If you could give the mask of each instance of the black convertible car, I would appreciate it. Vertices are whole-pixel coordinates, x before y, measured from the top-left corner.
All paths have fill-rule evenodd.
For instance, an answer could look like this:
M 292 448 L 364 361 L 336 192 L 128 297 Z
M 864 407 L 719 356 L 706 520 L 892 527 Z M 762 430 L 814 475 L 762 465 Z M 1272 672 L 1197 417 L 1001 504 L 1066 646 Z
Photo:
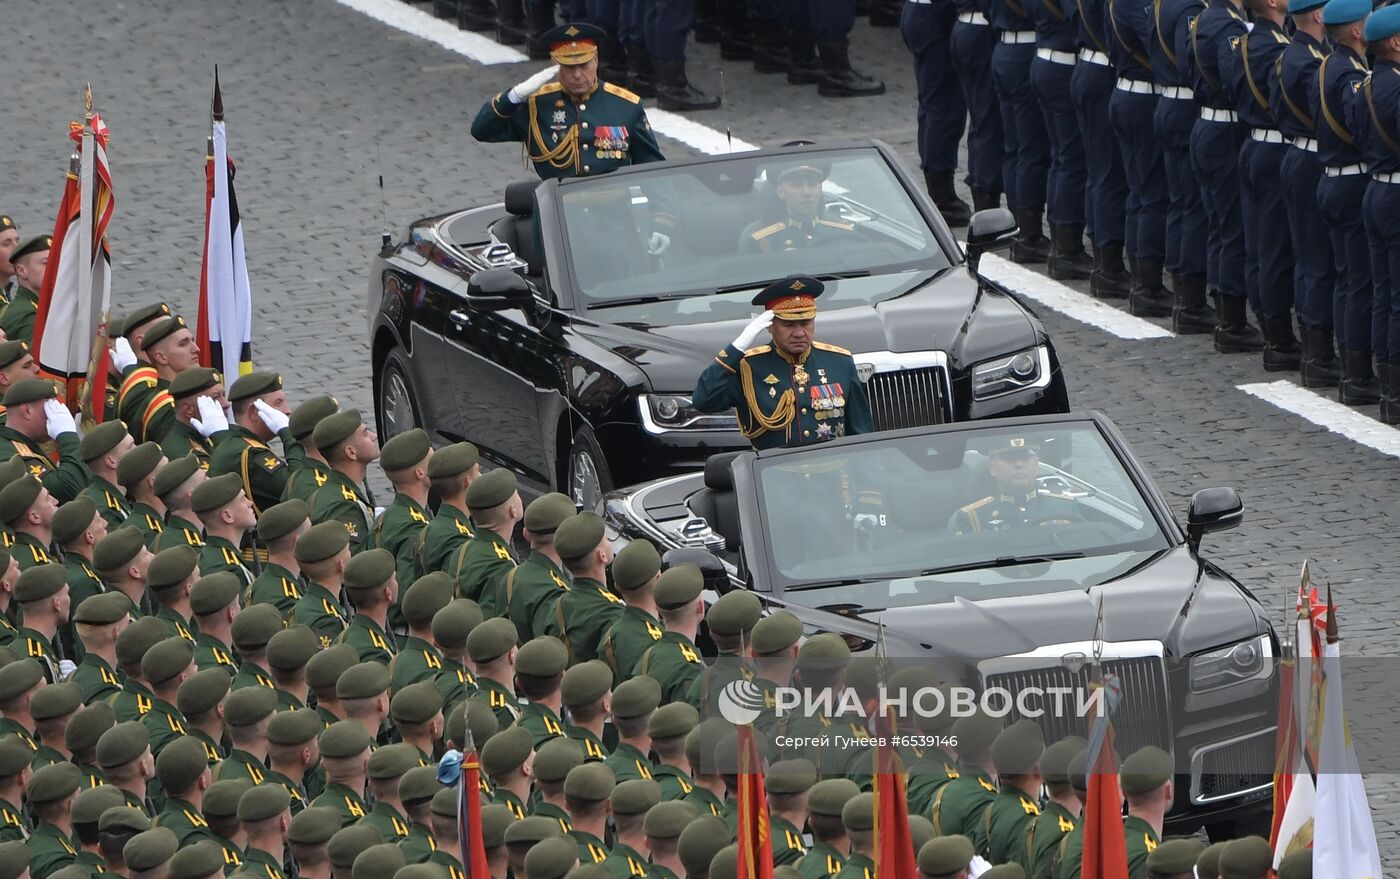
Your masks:
M 885 656 L 936 668 L 942 679 L 974 689 L 1085 688 L 1096 653 L 1104 672 L 1117 677 L 1123 702 L 1113 716 L 1119 755 L 1153 743 L 1175 753 L 1179 772 L 1170 823 L 1180 832 L 1205 824 L 1215 833 L 1253 832 L 1269 807 L 1274 756 L 1278 639 L 1255 597 L 1234 578 L 1198 554 L 1204 533 L 1235 526 L 1243 519 L 1240 498 L 1231 488 L 1206 488 L 1193 496 L 1184 530 L 1111 421 L 1098 413 L 942 425 L 850 437 L 807 448 L 715 455 L 702 473 L 664 479 L 608 496 L 607 515 L 620 540 L 648 539 L 666 551 L 666 562 L 702 565 L 714 590 L 751 589 L 769 606 L 798 614 L 809 632 L 834 631 L 867 656 L 883 638 Z M 1048 711 L 1036 718 L 1050 741 L 1086 731 L 1082 717 Z M 874 518 L 852 515 L 846 485 L 882 496 L 882 513 Z M 1008 447 L 1035 450 L 1021 457 L 1019 478 L 998 458 Z M 1018 521 L 1017 502 L 1043 514 Z M 964 509 L 971 506 L 982 514 L 973 528 Z M 1037 500 L 1002 502 L 1033 493 Z
M 970 270 L 962 250 L 923 191 L 886 145 L 867 143 L 785 148 L 641 165 L 599 177 L 506 185 L 504 201 L 414 222 L 402 243 L 386 245 L 370 272 L 369 309 L 376 412 L 381 438 L 421 425 L 440 443 L 471 440 L 493 464 L 513 469 L 529 490 L 563 489 L 587 507 L 598 508 L 605 490 L 703 466 L 710 453 L 747 447 L 732 413 L 704 415 L 689 400 L 699 374 L 755 313 L 749 300 L 759 286 L 797 272 L 826 280 L 816 337 L 854 351 L 880 429 L 1000 416 L 1067 411 L 1067 394 L 1053 346 L 1036 314 L 1005 290 Z M 754 232 L 783 222 L 791 213 L 774 180 L 795 162 L 822 170 L 819 211 L 832 237 L 819 247 L 802 247 L 797 235 L 779 235 L 757 248 Z M 1016 228 L 1008 212 L 979 213 L 969 235 L 969 255 L 1007 241 Z

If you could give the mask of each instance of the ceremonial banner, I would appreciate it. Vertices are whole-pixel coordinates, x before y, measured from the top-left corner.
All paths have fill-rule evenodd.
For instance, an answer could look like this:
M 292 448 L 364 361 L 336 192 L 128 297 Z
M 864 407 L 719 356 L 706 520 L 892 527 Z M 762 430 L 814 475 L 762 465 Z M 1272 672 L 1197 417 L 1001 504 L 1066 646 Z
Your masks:
M 1117 678 L 1109 675 L 1092 683 L 1091 687 L 1104 689 L 1103 700 L 1091 700 L 1090 705 L 1103 705 L 1103 714 L 1091 717 L 1087 766 L 1088 789 L 1084 805 L 1082 876 L 1098 879 L 1129 879 L 1122 812 L 1123 801 L 1113 749 L 1111 714 L 1121 699 Z
M 880 717 L 879 744 L 877 748 L 873 790 L 875 798 L 875 817 L 874 834 L 876 842 L 874 879 L 902 879 L 918 875 L 909 823 L 904 770 L 898 754 L 892 743 L 895 735 L 895 724 L 886 714 Z
M 448 750 L 440 760 L 437 769 L 437 780 L 444 785 L 456 784 L 458 799 L 458 826 L 461 862 L 464 866 L 466 879 L 491 879 L 481 827 L 480 766 L 478 754 L 468 733 L 465 753 L 455 750 Z
M 773 859 L 768 809 L 762 764 L 751 725 L 738 726 L 739 770 L 739 792 L 737 817 L 738 879 L 773 879 Z
M 227 140 L 220 86 L 216 69 L 213 101 L 211 134 L 206 154 L 206 228 L 196 332 L 201 364 L 219 370 L 230 385 L 237 376 L 252 370 L 251 339 L 251 292 L 246 263 L 243 231 L 233 184 L 235 167 L 227 154 Z

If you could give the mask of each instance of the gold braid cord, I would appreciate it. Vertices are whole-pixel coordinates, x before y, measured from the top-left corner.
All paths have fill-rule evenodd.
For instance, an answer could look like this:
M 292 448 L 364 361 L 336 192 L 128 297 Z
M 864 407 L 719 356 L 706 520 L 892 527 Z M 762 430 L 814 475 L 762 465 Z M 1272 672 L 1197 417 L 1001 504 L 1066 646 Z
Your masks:
M 766 432 L 782 430 L 786 431 L 793 422 L 795 414 L 795 395 L 791 387 L 783 391 L 771 416 L 765 416 L 760 407 L 754 387 L 751 366 L 746 358 L 740 363 L 741 382 L 743 393 L 752 421 L 755 426 L 751 429 L 745 428 L 741 419 L 741 431 L 746 438 L 752 439 Z
M 530 130 L 531 140 L 539 150 L 538 154 L 531 152 L 527 146 L 527 156 L 532 163 L 546 163 L 556 169 L 576 168 L 578 157 L 578 125 L 572 126 L 557 146 L 551 148 L 547 146 L 539 126 L 539 117 L 536 111 L 535 100 L 533 96 L 529 99 Z

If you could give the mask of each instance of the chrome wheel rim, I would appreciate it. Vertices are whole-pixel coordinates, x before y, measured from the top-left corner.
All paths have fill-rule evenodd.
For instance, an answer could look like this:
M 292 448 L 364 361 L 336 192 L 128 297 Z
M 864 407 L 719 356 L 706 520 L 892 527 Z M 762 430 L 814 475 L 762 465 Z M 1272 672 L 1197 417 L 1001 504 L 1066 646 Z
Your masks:
M 603 502 L 602 490 L 596 463 L 588 449 L 575 449 L 572 454 L 571 463 L 570 494 L 575 503 L 583 509 L 601 513 Z
M 384 420 L 384 427 L 386 435 L 383 439 L 387 439 L 416 427 L 411 398 L 403 377 L 398 372 L 394 371 L 387 376 L 383 393 L 382 407 Z

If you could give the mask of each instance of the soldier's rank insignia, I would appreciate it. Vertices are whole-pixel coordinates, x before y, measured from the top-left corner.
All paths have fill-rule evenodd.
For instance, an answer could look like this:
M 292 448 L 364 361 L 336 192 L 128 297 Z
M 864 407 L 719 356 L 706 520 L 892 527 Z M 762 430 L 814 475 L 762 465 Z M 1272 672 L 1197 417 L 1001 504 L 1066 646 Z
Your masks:
M 765 384 L 773 385 L 777 384 L 779 380 L 775 375 L 770 373 L 768 376 L 763 379 Z

